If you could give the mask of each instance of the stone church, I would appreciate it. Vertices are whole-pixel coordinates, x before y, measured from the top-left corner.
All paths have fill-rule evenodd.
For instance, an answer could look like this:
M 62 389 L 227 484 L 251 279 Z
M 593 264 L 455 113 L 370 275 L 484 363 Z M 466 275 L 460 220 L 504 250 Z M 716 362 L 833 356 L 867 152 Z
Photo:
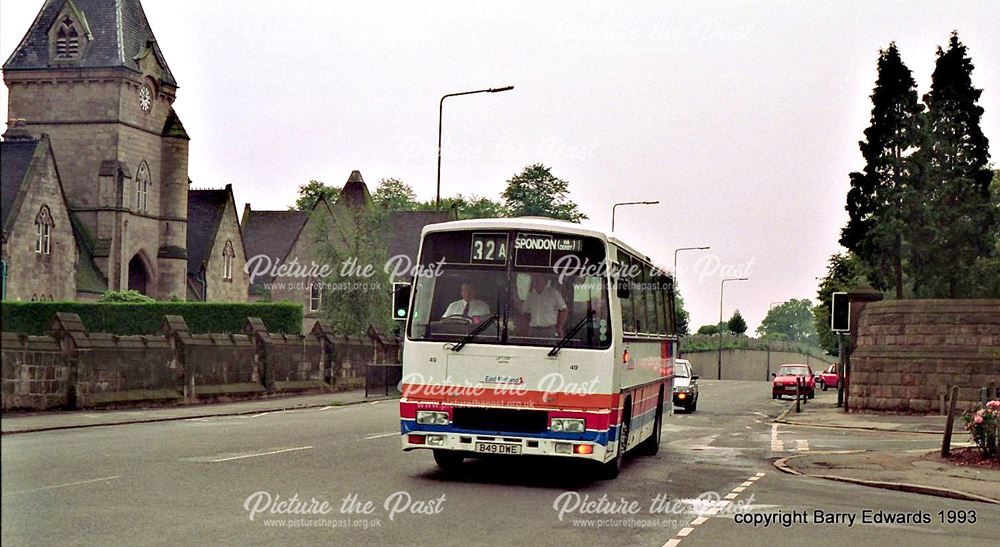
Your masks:
M 247 278 L 232 273 L 242 272 L 246 257 L 230 189 L 196 195 L 197 225 L 189 224 L 188 134 L 172 106 L 179 87 L 156 41 L 139 0 L 46 0 L 28 32 L 3 66 L 3 79 L 9 90 L 8 129 L 2 144 L 4 299 L 93 299 L 106 290 L 133 289 L 158 299 L 246 301 Z M 219 275 L 224 284 L 205 279 L 204 275 Z M 197 258 L 189 254 L 196 246 Z

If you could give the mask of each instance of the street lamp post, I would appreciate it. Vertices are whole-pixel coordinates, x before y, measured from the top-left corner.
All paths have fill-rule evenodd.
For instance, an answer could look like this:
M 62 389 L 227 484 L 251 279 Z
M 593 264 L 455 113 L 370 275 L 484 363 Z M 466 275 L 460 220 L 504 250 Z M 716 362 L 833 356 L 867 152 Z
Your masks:
M 710 246 L 702 246 L 698 247 L 686 247 L 675 249 L 674 254 L 674 267 L 673 272 L 674 278 L 674 282 L 675 288 L 677 284 L 676 282 L 677 276 L 677 256 L 680 251 L 695 250 L 706 250 L 710 249 Z
M 437 189 L 435 205 L 435 209 L 440 209 L 441 189 L 440 181 L 441 169 L 442 132 L 443 103 L 445 98 L 457 96 L 484 93 L 494 93 L 512 90 L 514 86 L 507 86 L 499 88 L 493 88 L 469 91 L 447 94 L 441 97 L 439 104 L 439 118 L 438 137 L 437 160 Z
M 613 204 L 612 219 L 612 224 L 611 228 L 612 232 L 614 231 L 615 221 L 615 214 L 617 206 L 636 205 L 649 205 L 658 204 L 661 202 L 657 201 L 648 201 L 626 202 L 622 202 Z
M 720 291 L 720 315 L 718 327 L 719 333 L 717 375 L 717 379 L 721 380 L 722 335 L 723 301 L 725 283 L 729 281 L 745 281 L 749 279 L 745 277 L 743 278 L 727 278 L 722 280 Z

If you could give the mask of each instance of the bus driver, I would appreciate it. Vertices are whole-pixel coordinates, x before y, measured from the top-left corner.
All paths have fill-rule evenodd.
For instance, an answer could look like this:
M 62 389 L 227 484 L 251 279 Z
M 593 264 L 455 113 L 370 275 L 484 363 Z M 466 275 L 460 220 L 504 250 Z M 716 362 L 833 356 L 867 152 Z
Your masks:
M 490 307 L 483 301 L 475 298 L 475 287 L 470 283 L 462 283 L 460 291 L 461 299 L 457 300 L 449 305 L 442 316 L 442 319 L 453 317 L 461 317 L 473 322 L 478 323 L 481 318 L 490 316 Z

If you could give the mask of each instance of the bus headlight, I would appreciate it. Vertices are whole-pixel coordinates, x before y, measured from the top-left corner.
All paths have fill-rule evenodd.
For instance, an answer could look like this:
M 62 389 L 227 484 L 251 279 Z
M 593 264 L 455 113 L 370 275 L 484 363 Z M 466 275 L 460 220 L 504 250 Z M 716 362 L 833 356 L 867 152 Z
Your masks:
M 567 418 L 552 418 L 550 425 L 550 430 L 554 432 L 581 433 L 585 431 L 585 422 L 583 419 Z
M 435 411 L 417 411 L 416 418 L 416 423 L 424 425 L 448 425 L 449 421 L 447 412 Z

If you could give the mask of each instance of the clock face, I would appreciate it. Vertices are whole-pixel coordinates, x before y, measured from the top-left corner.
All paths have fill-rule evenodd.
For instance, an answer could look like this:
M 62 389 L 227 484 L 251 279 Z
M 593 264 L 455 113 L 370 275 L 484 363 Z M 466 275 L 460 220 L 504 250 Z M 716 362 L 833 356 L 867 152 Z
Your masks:
M 145 85 L 141 85 L 139 89 L 138 99 L 140 108 L 145 112 L 150 111 L 152 98 L 150 89 Z

